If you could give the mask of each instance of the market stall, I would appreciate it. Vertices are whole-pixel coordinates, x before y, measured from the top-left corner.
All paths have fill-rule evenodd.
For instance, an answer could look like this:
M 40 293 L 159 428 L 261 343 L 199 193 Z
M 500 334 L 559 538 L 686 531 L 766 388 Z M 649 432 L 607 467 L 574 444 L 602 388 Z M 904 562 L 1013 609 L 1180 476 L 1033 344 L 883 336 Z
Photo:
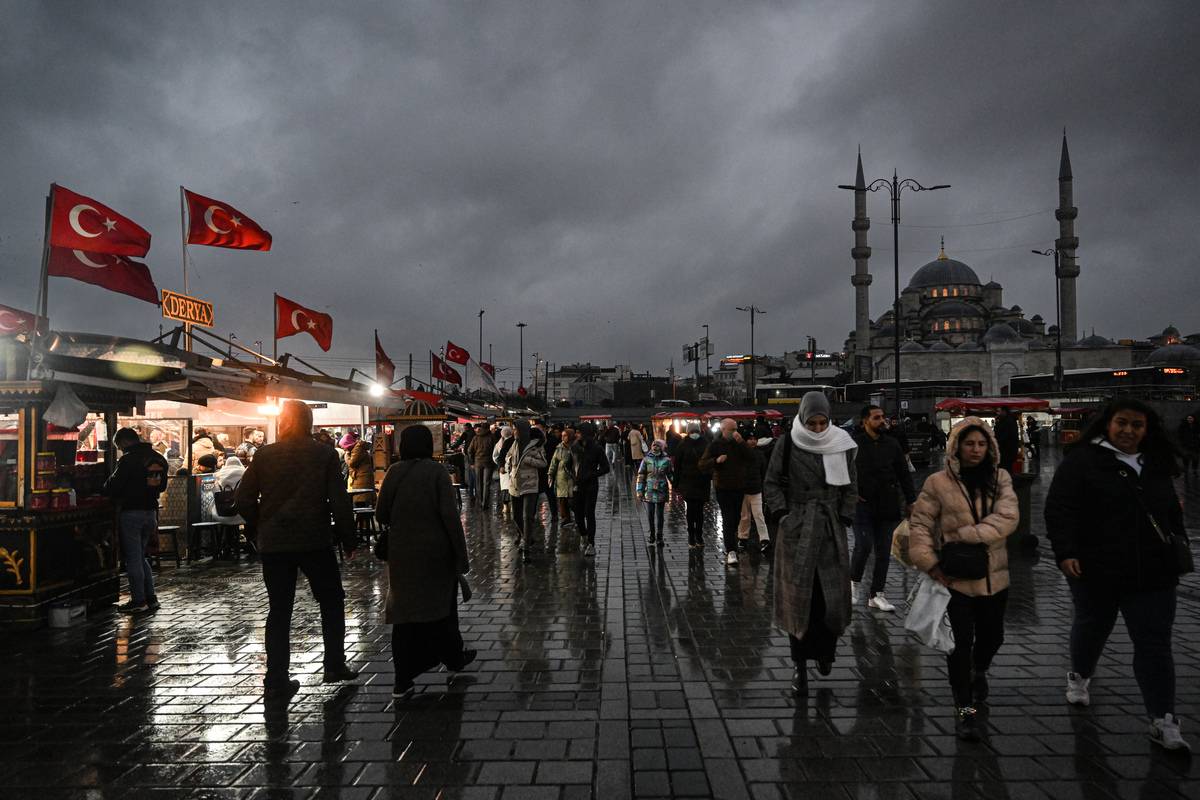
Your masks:
M 701 422 L 701 414 L 693 411 L 676 410 L 678 411 L 665 411 L 654 414 L 651 418 L 651 424 L 654 439 L 666 439 L 667 432 L 672 430 L 679 435 L 686 435 L 688 425 Z

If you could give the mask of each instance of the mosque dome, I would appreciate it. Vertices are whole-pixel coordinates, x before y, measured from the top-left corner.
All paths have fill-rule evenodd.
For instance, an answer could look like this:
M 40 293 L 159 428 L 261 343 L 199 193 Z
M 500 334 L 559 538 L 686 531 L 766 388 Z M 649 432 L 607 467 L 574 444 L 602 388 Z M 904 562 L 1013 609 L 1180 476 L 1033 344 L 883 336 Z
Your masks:
M 911 340 L 904 343 L 900 348 L 900 353 L 913 352 L 924 352 L 926 348 L 916 341 Z
M 916 271 L 908 284 L 908 288 L 920 291 L 933 287 L 964 286 L 980 286 L 980 280 L 972 268 L 960 261 L 948 258 L 943 249 L 937 258 L 921 267 Z
M 1002 322 L 997 322 L 986 331 L 981 340 L 983 344 L 1005 343 L 1022 341 L 1022 338 L 1013 327 L 1006 323 Z
M 932 344 L 929 348 L 930 351 L 953 351 L 955 348 L 951 345 L 943 340 L 938 340 Z
M 980 351 L 983 349 L 976 341 L 967 340 L 957 347 L 957 351 Z
M 1153 351 L 1146 360 L 1146 364 L 1153 365 L 1177 365 L 1181 364 L 1194 365 L 1200 365 L 1200 349 L 1185 344 L 1173 344 L 1160 347 Z
M 1110 340 L 1102 336 L 1093 334 L 1078 341 L 1077 346 L 1085 348 L 1099 348 L 1112 346 L 1114 343 Z
M 1168 325 L 1162 332 L 1161 337 L 1165 339 L 1173 338 L 1178 339 L 1181 335 L 1179 329 L 1172 325 Z
M 1007 323 L 1021 334 L 1032 336 L 1039 334 L 1037 325 L 1032 321 L 1024 319 L 1018 319 L 1011 322 Z
M 985 289 L 1002 289 L 1002 285 L 994 280 L 990 280 L 987 284 L 983 285 Z

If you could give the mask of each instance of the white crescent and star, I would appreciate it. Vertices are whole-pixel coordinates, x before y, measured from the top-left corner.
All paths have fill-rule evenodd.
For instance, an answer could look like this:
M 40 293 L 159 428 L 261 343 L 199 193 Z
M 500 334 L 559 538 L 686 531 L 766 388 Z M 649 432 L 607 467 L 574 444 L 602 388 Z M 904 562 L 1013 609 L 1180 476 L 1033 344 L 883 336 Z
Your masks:
M 241 227 L 241 219 L 235 215 L 231 214 L 227 209 L 217 205 L 210 205 L 206 210 L 204 216 L 204 220 L 207 227 L 213 232 L 217 234 L 228 234 L 232 232 L 232 229 L 225 229 L 218 227 L 214 221 L 214 213 L 220 211 L 226 214 L 235 228 Z
M 291 321 L 292 327 L 298 331 L 304 330 L 299 322 L 299 317 L 303 315 L 307 318 L 306 330 L 313 330 L 318 327 L 317 323 L 307 316 L 304 311 L 300 309 L 295 309 L 291 315 Z
M 103 231 L 90 232 L 83 228 L 80 221 L 80 213 L 86 210 L 89 210 L 96 214 L 100 214 L 93 206 L 86 204 L 76 204 L 70 211 L 68 215 L 68 220 L 71 227 L 78 235 L 87 238 L 94 238 L 102 235 Z M 106 220 L 106 227 L 110 221 Z M 109 231 L 113 230 L 110 226 Z
M 84 265 L 93 269 L 104 269 L 114 265 L 112 263 L 98 263 L 90 259 L 87 253 L 79 250 L 73 250 L 72 252 L 76 259 Z
M 17 330 L 21 327 L 22 319 L 10 311 L 6 310 L 0 310 L 0 331 L 8 332 Z M 11 325 L 5 322 L 5 317 L 10 317 L 17 322 L 15 324 Z

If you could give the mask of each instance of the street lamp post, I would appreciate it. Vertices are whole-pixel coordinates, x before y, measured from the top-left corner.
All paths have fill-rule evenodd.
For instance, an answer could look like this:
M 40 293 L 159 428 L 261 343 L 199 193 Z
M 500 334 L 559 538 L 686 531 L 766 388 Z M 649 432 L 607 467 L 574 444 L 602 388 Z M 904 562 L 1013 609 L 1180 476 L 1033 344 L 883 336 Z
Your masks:
M 710 357 L 709 354 L 709 325 L 704 323 L 703 327 L 705 331 L 705 350 L 706 370 L 705 381 L 706 387 L 711 393 Z
M 752 304 L 745 307 L 735 307 L 736 310 L 748 312 L 750 316 L 750 331 L 751 337 L 750 341 L 751 345 L 750 351 L 750 369 L 747 379 L 747 395 L 752 406 L 754 402 L 755 362 L 755 347 L 754 338 L 755 316 L 767 313 Z
M 950 188 L 948 184 L 925 187 L 912 178 L 899 179 L 895 169 L 891 179 L 881 178 L 874 180 L 866 187 L 866 191 L 888 190 L 891 201 L 891 218 L 893 230 L 894 280 L 893 326 L 894 330 L 894 361 L 895 371 L 894 378 L 895 404 L 894 411 L 899 418 L 900 412 L 901 371 L 900 366 L 901 314 L 899 279 L 899 249 L 898 230 L 900 219 L 900 198 L 903 190 L 908 189 L 915 192 L 936 190 Z M 853 185 L 839 185 L 838 188 L 853 191 L 862 189 Z
M 532 377 L 533 398 L 538 398 L 539 388 L 538 369 L 540 365 L 540 360 L 539 353 L 535 352 L 530 355 L 534 358 L 535 364 Z
M 483 318 L 485 311 L 483 308 L 478 312 L 479 322 L 479 334 L 477 356 L 477 360 L 482 360 Z
M 519 331 L 520 335 L 519 354 L 519 368 L 518 376 L 519 384 L 518 389 L 523 388 L 523 331 L 527 324 L 523 322 L 519 322 L 515 324 Z
M 1061 394 L 1064 389 L 1064 373 L 1062 365 L 1061 315 L 1060 292 L 1060 270 L 1059 249 L 1051 248 L 1043 251 L 1031 250 L 1035 254 L 1053 257 L 1055 280 L 1056 332 L 1054 382 L 1056 392 Z

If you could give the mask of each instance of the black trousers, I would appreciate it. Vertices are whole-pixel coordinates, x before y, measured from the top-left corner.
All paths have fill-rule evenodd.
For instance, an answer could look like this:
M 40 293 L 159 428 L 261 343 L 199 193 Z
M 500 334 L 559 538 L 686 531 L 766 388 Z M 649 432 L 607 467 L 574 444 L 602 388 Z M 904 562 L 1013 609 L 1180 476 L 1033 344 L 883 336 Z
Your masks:
M 737 531 L 744 496 L 744 492 L 740 489 L 731 490 L 717 488 L 715 492 L 722 519 L 722 532 L 725 551 L 737 550 Z
M 540 503 L 540 494 L 534 493 L 523 495 L 511 495 L 512 509 L 514 523 L 520 535 L 519 540 L 519 547 L 527 544 L 529 536 L 535 529 L 537 514 Z
M 789 634 L 789 641 L 792 659 L 795 665 L 802 668 L 808 660 L 819 662 L 833 662 L 836 652 L 837 634 L 827 626 L 825 619 L 827 608 L 819 580 L 815 580 L 810 609 L 809 624 L 802 639 Z
M 1176 587 L 1145 590 L 1122 590 L 1096 586 L 1077 579 L 1068 581 L 1074 601 L 1074 618 L 1070 638 L 1072 669 L 1084 678 L 1092 677 L 1119 612 L 1124 620 L 1126 629 L 1133 646 L 1133 671 L 1141 692 L 1147 714 L 1153 718 L 1160 718 L 1166 713 L 1174 713 L 1176 680 L 1172 648 L 1173 623 L 1176 615 Z
M 956 707 L 972 707 L 974 703 L 972 684 L 975 674 L 986 672 L 1004 640 L 1004 618 L 1008 594 L 1007 589 L 990 596 L 969 596 L 951 589 L 947 613 L 954 635 L 955 651 L 946 657 L 948 673 Z
M 597 479 L 585 481 L 577 485 L 574 498 L 575 506 L 575 519 L 581 536 L 589 543 L 594 543 L 596 530 L 596 508 L 599 491 L 599 483 Z
M 686 509 L 686 519 L 689 544 L 698 544 L 703 542 L 703 514 L 706 501 L 702 499 L 685 499 Z
M 344 644 L 345 634 L 344 603 L 345 596 L 335 550 L 331 547 L 313 551 L 260 553 L 263 577 L 268 594 L 269 606 L 266 624 L 265 643 L 267 661 L 266 684 L 288 681 L 290 658 L 290 626 L 294 603 L 298 573 L 302 571 L 308 581 L 314 598 L 319 605 L 324 648 L 324 664 L 327 669 L 338 666 L 345 662 Z
M 419 675 L 440 664 L 444 664 L 450 671 L 463 667 L 464 647 L 456 610 L 446 617 L 435 621 L 396 624 L 392 626 L 392 652 L 396 686 L 405 686 Z

